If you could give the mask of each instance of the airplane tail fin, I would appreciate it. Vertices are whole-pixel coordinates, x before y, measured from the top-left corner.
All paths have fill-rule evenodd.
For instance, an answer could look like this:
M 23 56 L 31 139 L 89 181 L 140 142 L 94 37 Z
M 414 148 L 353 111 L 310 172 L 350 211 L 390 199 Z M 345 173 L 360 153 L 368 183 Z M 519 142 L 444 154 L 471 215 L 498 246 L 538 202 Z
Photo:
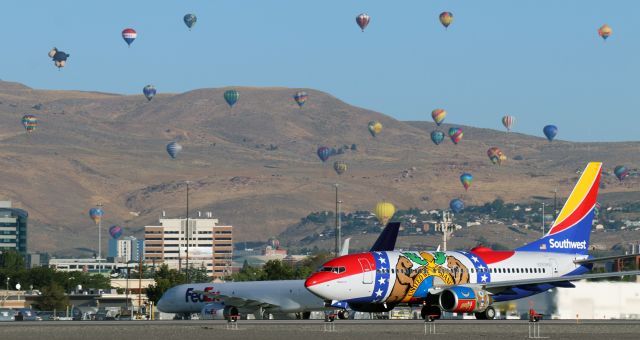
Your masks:
M 590 162 L 586 167 L 580 178 L 553 224 L 545 236 L 533 242 L 516 249 L 519 251 L 538 251 L 559 253 L 582 254 L 587 254 L 594 213 L 600 181 L 602 163 L 598 162 Z
M 378 238 L 370 250 L 371 252 L 378 251 L 393 251 L 395 247 L 397 237 L 399 232 L 400 222 L 389 222 Z

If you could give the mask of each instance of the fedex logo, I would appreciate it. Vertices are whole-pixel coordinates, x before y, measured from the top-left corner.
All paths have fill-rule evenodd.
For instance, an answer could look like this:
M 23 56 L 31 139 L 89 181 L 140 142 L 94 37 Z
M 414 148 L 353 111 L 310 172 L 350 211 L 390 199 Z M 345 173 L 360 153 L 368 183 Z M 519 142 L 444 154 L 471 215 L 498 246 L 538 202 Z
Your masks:
M 194 303 L 205 302 L 213 302 L 218 300 L 216 299 L 212 299 L 205 295 L 202 295 L 196 292 L 194 292 L 194 288 L 189 288 L 186 290 L 185 297 L 185 302 L 189 303 L 190 302 Z M 214 288 L 215 287 L 205 287 L 203 291 L 206 292 L 218 293 L 219 295 L 219 292 L 212 292 Z
M 587 242 L 585 241 L 577 242 L 571 241 L 567 239 L 561 241 L 557 241 L 552 238 L 550 239 L 549 240 L 549 244 L 550 248 L 579 249 L 587 249 Z

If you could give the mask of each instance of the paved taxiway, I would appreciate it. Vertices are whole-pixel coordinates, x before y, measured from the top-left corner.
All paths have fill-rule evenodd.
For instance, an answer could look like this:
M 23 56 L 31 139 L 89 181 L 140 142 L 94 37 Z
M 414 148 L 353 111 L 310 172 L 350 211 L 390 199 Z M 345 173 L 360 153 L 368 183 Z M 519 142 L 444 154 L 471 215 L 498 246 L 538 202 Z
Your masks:
M 470 320 L 443 320 L 436 323 L 437 335 L 424 335 L 424 322 L 417 320 L 341 320 L 335 322 L 335 332 L 324 332 L 325 323 L 320 320 L 241 320 L 238 324 L 238 330 L 227 330 L 225 321 L 190 320 L 192 321 L 112 321 L 92 322 L 88 321 L 28 322 L 12 322 L 0 323 L 1 339 L 39 340 L 86 339 L 98 340 L 107 339 L 177 339 L 188 340 L 211 339 L 266 339 L 283 340 L 302 339 L 306 340 L 319 339 L 362 339 L 366 340 L 436 338 L 445 340 L 454 339 L 527 339 L 529 325 L 526 321 L 508 320 L 480 321 Z M 606 321 L 584 320 L 577 324 L 575 321 L 554 321 L 541 322 L 541 335 L 553 339 L 638 339 L 640 335 L 640 321 Z

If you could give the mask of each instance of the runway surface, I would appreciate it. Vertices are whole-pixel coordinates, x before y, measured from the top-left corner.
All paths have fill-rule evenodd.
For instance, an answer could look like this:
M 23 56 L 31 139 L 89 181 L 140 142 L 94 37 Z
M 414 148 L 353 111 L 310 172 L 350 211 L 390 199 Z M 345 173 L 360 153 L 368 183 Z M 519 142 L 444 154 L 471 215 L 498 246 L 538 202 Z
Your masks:
M 448 339 L 527 339 L 530 323 L 525 321 L 509 320 L 478 321 L 474 320 L 442 320 L 435 323 L 437 335 L 425 334 L 425 323 L 419 320 L 340 320 L 332 324 L 334 331 L 328 331 L 331 325 L 319 320 L 242 320 L 237 323 L 238 330 L 227 329 L 228 324 L 224 321 L 193 320 L 187 321 L 70 321 L 12 322 L 0 323 L 0 333 L 3 339 L 93 339 L 99 340 L 106 339 L 182 339 L 187 340 L 210 339 L 276 339 L 280 340 L 305 339 L 364 339 L 368 340 L 433 338 Z M 638 339 L 640 332 L 640 321 L 581 320 L 581 322 L 548 320 L 539 324 L 541 336 L 553 339 Z

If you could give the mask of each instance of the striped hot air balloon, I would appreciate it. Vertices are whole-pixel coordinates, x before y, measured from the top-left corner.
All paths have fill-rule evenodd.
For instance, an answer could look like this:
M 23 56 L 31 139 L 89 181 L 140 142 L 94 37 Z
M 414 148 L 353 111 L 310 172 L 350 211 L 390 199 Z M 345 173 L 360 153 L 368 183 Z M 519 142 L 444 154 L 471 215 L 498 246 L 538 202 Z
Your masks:
M 433 121 L 438 125 L 436 126 L 440 126 L 446 117 L 447 113 L 448 112 L 443 109 L 440 108 L 433 110 L 431 114 Z
M 293 98 L 300 108 L 305 104 L 308 98 L 308 96 L 306 92 L 304 91 L 299 91 L 294 94 Z
M 361 29 L 363 33 L 365 29 L 368 25 L 370 21 L 370 16 L 365 13 L 361 13 L 356 18 L 356 22 Z
M 172 159 L 175 159 L 180 151 L 182 151 L 182 146 L 176 142 L 174 141 L 171 142 L 166 145 L 166 150 Z
M 22 117 L 22 124 L 24 127 L 27 133 L 29 133 L 33 132 L 36 128 L 38 123 L 38 119 L 35 115 L 27 114 Z
M 89 211 L 89 215 L 90 217 L 94 222 L 97 226 L 100 223 L 102 218 L 104 214 L 104 212 L 101 208 L 97 207 L 95 208 L 91 208 Z
M 453 143 L 457 145 L 461 140 L 463 136 L 463 132 L 461 128 L 455 127 L 451 127 L 448 132 L 450 138 Z
M 487 151 L 487 155 L 493 164 L 496 164 L 501 165 L 502 161 L 506 160 L 506 155 L 497 147 L 492 147 Z
M 505 115 L 502 119 L 502 123 L 508 131 L 510 131 L 512 126 L 515 122 L 515 118 L 514 117 L 509 115 Z
M 471 185 L 473 178 L 472 174 L 468 173 L 464 173 L 460 176 L 460 180 L 465 190 L 467 191 Z
M 137 33 L 134 29 L 130 28 L 127 28 L 122 31 L 122 37 L 129 47 L 137 37 Z

